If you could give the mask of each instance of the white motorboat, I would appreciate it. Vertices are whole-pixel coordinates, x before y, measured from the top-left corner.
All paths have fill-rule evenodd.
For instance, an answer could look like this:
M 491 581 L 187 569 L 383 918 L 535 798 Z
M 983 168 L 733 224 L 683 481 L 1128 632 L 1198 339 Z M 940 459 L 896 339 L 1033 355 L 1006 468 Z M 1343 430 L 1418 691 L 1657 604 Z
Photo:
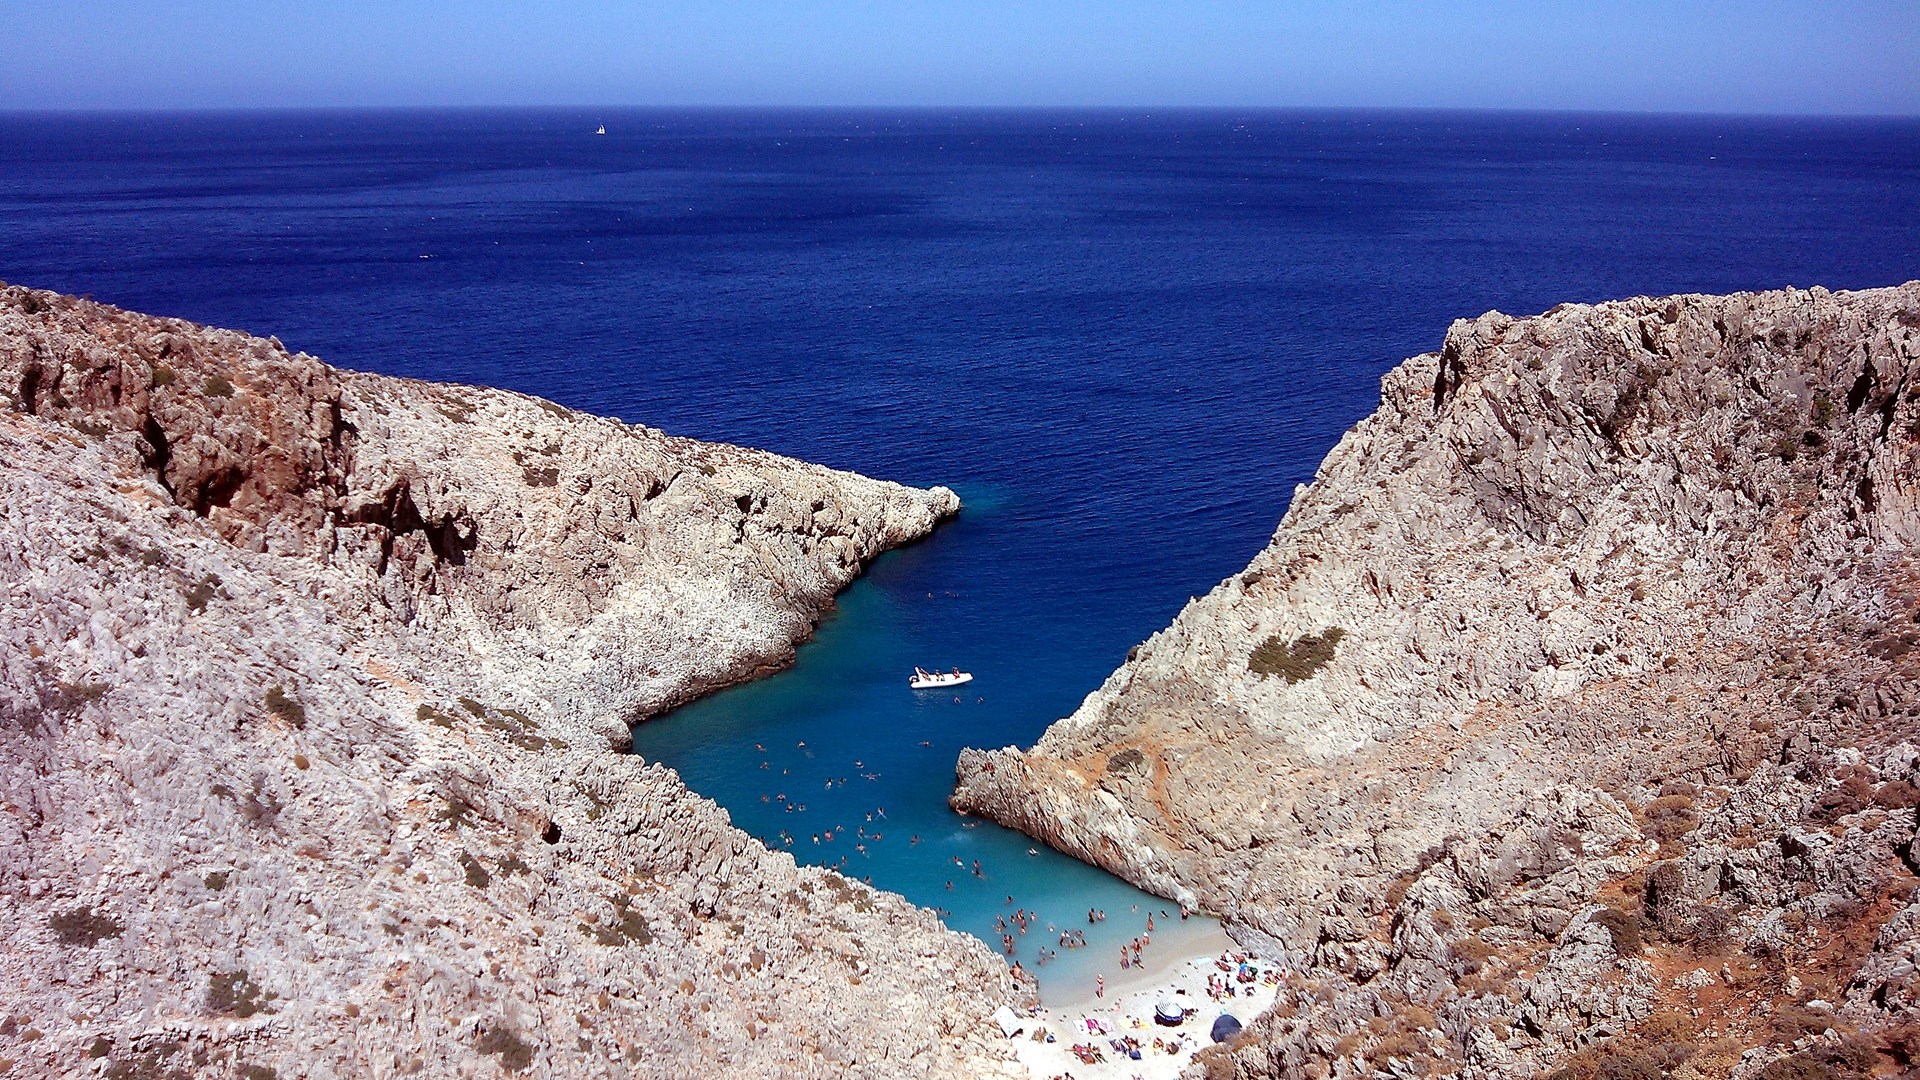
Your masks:
M 972 681 L 973 674 L 960 671 L 956 668 L 947 673 L 931 672 L 916 668 L 910 680 L 910 687 L 914 689 L 940 689 L 959 685 Z

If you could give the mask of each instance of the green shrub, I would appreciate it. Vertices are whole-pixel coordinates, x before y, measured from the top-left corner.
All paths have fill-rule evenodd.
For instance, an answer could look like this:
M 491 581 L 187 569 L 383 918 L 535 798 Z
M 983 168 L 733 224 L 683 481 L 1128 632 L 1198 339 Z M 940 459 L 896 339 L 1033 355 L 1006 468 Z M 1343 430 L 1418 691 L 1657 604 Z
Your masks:
M 234 386 L 225 377 L 215 374 L 208 377 L 203 385 L 203 393 L 208 397 L 231 398 L 235 391 Z
M 1248 661 L 1249 670 L 1262 676 L 1279 675 L 1290 685 L 1310 678 L 1333 659 L 1337 645 L 1344 638 L 1344 630 L 1336 625 L 1319 634 L 1301 637 L 1288 644 L 1277 635 L 1269 638 L 1254 650 Z
M 173 385 L 177 380 L 178 376 L 174 369 L 164 364 L 159 364 L 154 366 L 151 374 L 150 387 L 155 388 Z

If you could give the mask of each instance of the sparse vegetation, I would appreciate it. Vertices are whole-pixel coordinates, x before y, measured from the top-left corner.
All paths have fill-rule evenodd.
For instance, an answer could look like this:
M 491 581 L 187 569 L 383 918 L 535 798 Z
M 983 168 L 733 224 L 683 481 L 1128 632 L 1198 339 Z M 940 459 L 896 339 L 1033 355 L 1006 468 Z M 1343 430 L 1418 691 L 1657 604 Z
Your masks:
M 276 685 L 268 690 L 263 698 L 267 711 L 297 729 L 304 729 L 306 722 L 306 713 L 304 708 L 298 701 L 287 694 L 282 686 Z
M 473 809 L 468 802 L 454 795 L 443 795 L 443 807 L 435 816 L 437 820 L 458 826 L 469 824 L 473 816 Z
M 196 613 L 204 612 L 212 599 L 218 594 L 223 584 L 221 579 L 216 575 L 210 574 L 188 590 L 185 597 L 189 611 Z
M 62 944 L 91 947 L 104 940 L 118 937 L 124 930 L 124 926 L 111 916 L 97 911 L 89 904 L 57 914 L 49 918 L 48 925 Z
M 1695 808 L 1695 800 L 1692 791 L 1675 789 L 1652 800 L 1638 810 L 1642 831 L 1661 846 L 1662 857 L 1671 858 L 1677 854 L 1681 838 L 1697 828 L 1700 820 Z
M 1478 936 L 1470 936 L 1453 941 L 1448 944 L 1448 955 L 1461 970 L 1463 975 L 1470 975 L 1478 972 L 1495 953 L 1494 948 Z
M 1565 1066 L 1547 1075 L 1549 1080 L 1663 1080 L 1691 1058 L 1695 1051 L 1694 1043 L 1681 1039 L 1619 1037 L 1585 1048 L 1572 1056 Z M 1653 1025 L 1659 1017 L 1647 1022 Z
M 150 379 L 150 388 L 156 388 L 170 386 L 176 382 L 178 377 L 177 372 L 169 366 L 162 364 L 157 364 L 153 367 Z
M 1289 643 L 1276 636 L 1270 637 L 1253 651 L 1248 662 L 1249 670 L 1262 676 L 1279 675 L 1290 685 L 1309 679 L 1334 658 L 1337 646 L 1344 636 L 1344 630 L 1336 625 L 1317 635 L 1304 636 Z
M 648 945 L 654 940 L 650 926 L 641 914 L 632 908 L 629 900 L 623 897 L 609 897 L 615 911 L 614 921 L 604 925 L 593 922 L 582 924 L 581 929 L 602 946 L 613 947 L 628 945 Z
M 1138 770 L 1144 766 L 1145 758 L 1139 749 L 1129 747 L 1109 756 L 1106 766 L 1106 771 L 1109 775 Z
M 250 792 L 244 795 L 238 794 L 229 784 L 217 783 L 210 788 L 210 794 L 231 800 L 242 817 L 251 824 L 272 827 L 284 805 L 274 793 L 266 789 L 264 777 L 255 776 Z
M 270 1011 L 271 1003 L 278 996 L 258 985 L 245 970 L 211 974 L 206 999 L 210 1010 L 244 1019 L 263 1011 Z
M 1870 1043 L 1857 1036 L 1844 1036 L 1836 1044 L 1818 1045 L 1766 1064 L 1758 1073 L 1759 1080 L 1861 1080 L 1873 1074 L 1876 1063 L 1876 1056 Z
M 1602 907 L 1592 917 L 1591 921 L 1607 929 L 1612 937 L 1616 951 L 1623 957 L 1639 956 L 1644 944 L 1640 919 L 1637 913 L 1611 907 Z
M 510 1072 L 518 1072 L 532 1065 L 533 1049 L 512 1027 L 505 1024 L 495 1024 L 482 1029 L 474 1046 L 480 1053 L 499 1056 L 501 1067 Z
M 203 394 L 208 397 L 231 398 L 235 391 L 233 384 L 220 374 L 213 374 L 206 379 L 203 385 Z
M 83 681 L 75 683 L 60 681 L 55 684 L 52 694 L 45 702 L 45 707 L 58 711 L 74 711 L 104 696 L 108 689 L 107 684 Z
M 491 874 L 479 860 L 468 852 L 462 851 L 457 858 L 464 871 L 466 883 L 475 888 L 484 889 L 491 883 Z
M 436 409 L 445 417 L 457 423 L 465 424 L 471 422 L 474 405 L 469 399 L 449 394 L 445 399 L 435 405 Z

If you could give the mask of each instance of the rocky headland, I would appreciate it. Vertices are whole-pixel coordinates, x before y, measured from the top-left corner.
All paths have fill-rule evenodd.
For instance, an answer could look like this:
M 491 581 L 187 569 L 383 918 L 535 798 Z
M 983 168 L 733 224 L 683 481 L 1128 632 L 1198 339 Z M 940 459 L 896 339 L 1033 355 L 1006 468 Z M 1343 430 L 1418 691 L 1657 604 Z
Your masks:
M 1920 705 L 1920 282 L 1887 289 L 1647 298 L 1456 322 L 1439 351 L 1407 360 L 1383 379 L 1381 407 L 1340 441 L 1252 564 L 1191 604 L 1032 748 L 965 752 L 954 802 L 1227 921 L 1230 932 L 1291 970 L 1274 1005 L 1239 1038 L 1204 1053 L 1189 1072 L 1203 1076 L 1790 1077 L 1884 1075 L 1920 1067 L 1920 864 L 1915 857 Z
M 0 287 L 0 799 L 0 1075 L 138 1077 L 620 1076 L 1017 1076 L 989 1013 L 1033 995 L 986 947 L 903 900 L 766 850 L 666 769 L 620 753 L 630 723 L 701 693 L 782 666 L 868 559 L 925 534 L 959 506 L 951 491 L 909 489 L 733 446 L 698 443 L 511 393 L 347 373 L 263 339 L 22 288 Z

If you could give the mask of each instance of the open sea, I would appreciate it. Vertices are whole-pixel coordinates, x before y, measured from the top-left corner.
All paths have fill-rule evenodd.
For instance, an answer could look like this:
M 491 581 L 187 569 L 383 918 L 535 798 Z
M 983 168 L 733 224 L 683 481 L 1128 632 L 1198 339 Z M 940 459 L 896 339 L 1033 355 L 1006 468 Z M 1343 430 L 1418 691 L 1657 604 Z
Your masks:
M 989 824 L 964 821 L 945 808 L 958 748 L 1031 743 L 1192 597 L 1239 569 L 1266 542 L 1292 495 L 1343 431 L 1374 407 L 1378 377 L 1401 358 L 1437 347 L 1450 319 L 1631 295 L 1801 286 L 1870 287 L 1920 277 L 1920 122 L 1548 114 L 1255 111 L 889 112 L 543 110 L 0 115 L 0 278 L 267 335 L 346 367 L 502 386 L 700 438 L 748 444 L 893 480 L 955 487 L 967 509 L 929 541 L 879 559 L 788 673 L 712 696 L 638 728 L 634 751 L 669 764 L 767 843 L 947 911 L 950 924 L 1000 944 L 993 920 L 1021 906 L 1041 916 L 1017 948 L 1030 970 L 1051 925 L 1087 930 L 1092 944 L 1038 970 L 1049 1000 L 1080 996 L 1095 970 L 1117 977 L 1116 947 L 1165 903 Z M 914 664 L 975 672 L 960 693 L 912 693 L 904 683 Z M 1173 919 L 1151 951 L 1190 931 Z

